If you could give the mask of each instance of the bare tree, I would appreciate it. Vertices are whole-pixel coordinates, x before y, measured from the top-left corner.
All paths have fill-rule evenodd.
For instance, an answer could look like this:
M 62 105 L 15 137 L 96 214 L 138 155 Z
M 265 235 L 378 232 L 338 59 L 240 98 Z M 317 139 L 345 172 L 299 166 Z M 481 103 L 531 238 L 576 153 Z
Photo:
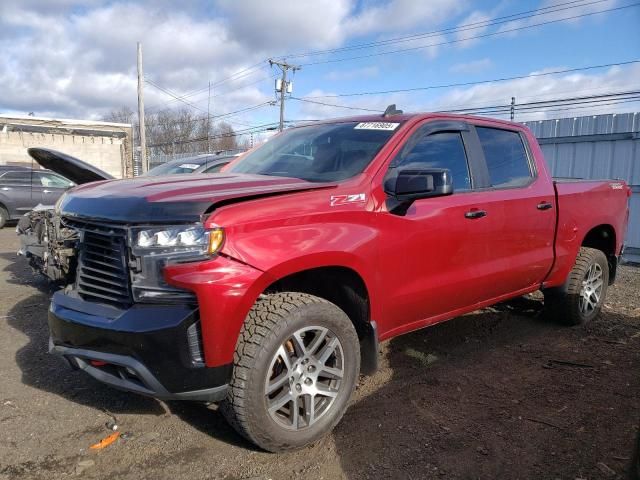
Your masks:
M 122 106 L 118 108 L 110 111 L 110 112 L 103 116 L 103 120 L 109 122 L 133 124 L 136 117 L 135 113 L 132 109 L 127 106 Z
M 236 134 L 231 125 L 225 122 L 215 123 L 207 121 L 206 115 L 197 115 L 185 107 L 184 109 L 166 110 L 153 114 L 148 114 L 147 129 L 148 145 L 158 153 L 169 154 L 229 150 L 237 148 Z
M 223 150 L 233 150 L 238 148 L 238 138 L 232 126 L 226 122 L 207 121 L 207 115 L 199 115 L 186 107 L 178 109 L 167 109 L 156 112 L 150 112 L 145 115 L 146 119 L 145 125 L 146 129 L 147 145 L 151 154 L 173 155 L 177 154 L 203 152 L 213 152 Z M 102 118 L 106 121 L 134 124 L 137 119 L 136 113 L 130 108 L 123 106 L 111 111 Z
M 238 139 L 234 130 L 230 124 L 224 121 L 217 124 L 212 127 L 212 135 L 211 146 L 213 150 L 234 150 L 238 148 Z

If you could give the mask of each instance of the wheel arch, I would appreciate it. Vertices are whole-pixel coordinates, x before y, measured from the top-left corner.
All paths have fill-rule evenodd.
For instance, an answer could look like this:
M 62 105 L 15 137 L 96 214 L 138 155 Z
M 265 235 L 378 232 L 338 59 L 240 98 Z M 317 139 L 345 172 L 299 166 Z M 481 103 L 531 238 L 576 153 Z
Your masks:
M 616 254 L 616 249 L 617 241 L 615 228 L 609 224 L 600 224 L 592 228 L 587 232 L 582 241 L 581 247 L 593 248 L 602 251 L 607 258 L 609 270 L 609 284 L 611 285 L 615 280 L 618 260 Z
M 353 268 L 340 265 L 322 265 L 288 273 L 276 279 L 264 290 L 263 294 L 268 294 L 282 292 L 294 292 L 305 293 L 319 297 L 331 302 L 345 312 L 352 322 L 360 340 L 361 360 L 361 371 L 365 374 L 372 374 L 377 370 L 378 362 L 378 338 L 376 322 L 372 320 L 370 291 L 363 276 Z

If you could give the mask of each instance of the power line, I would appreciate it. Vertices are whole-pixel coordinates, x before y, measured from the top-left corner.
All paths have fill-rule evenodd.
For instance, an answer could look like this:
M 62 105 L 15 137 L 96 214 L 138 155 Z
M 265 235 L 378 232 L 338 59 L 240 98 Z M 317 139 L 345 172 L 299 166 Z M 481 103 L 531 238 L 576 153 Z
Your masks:
M 542 111 L 550 111 L 549 107 L 556 107 L 573 106 L 587 104 L 586 106 L 596 106 L 637 101 L 640 99 L 640 90 L 631 90 L 633 91 L 613 92 L 603 94 L 552 99 L 548 100 L 523 103 L 513 105 L 514 111 L 524 113 L 531 110 Z M 487 105 L 479 107 L 465 109 L 437 110 L 442 113 L 492 114 L 509 114 L 512 108 L 512 104 L 503 104 L 499 105 Z M 383 111 L 362 107 L 355 107 L 303 99 L 296 97 L 291 97 L 292 99 L 336 108 L 342 108 L 352 110 L 359 110 L 380 113 Z
M 635 91 L 614 92 L 604 94 L 552 99 L 515 104 L 514 107 L 516 110 L 520 109 L 524 106 L 536 106 L 543 107 L 548 104 L 556 104 L 560 102 L 572 102 L 581 103 L 584 101 L 591 101 L 597 99 L 611 99 L 617 97 L 626 97 L 630 95 L 635 95 L 640 94 L 640 90 L 633 90 Z M 497 105 L 455 109 L 439 110 L 439 111 L 449 113 L 476 112 L 480 110 L 484 111 L 489 110 L 508 110 L 511 108 L 511 104 L 505 104 L 503 105 Z
M 550 109 L 539 110 L 537 111 L 522 112 L 521 115 L 530 115 L 538 113 L 558 112 L 563 111 L 571 111 L 588 108 L 599 108 L 605 106 L 622 104 L 631 103 L 640 103 L 640 98 L 637 99 L 621 100 L 612 102 L 602 103 L 595 105 L 586 105 L 566 108 Z
M 213 139 L 234 137 L 250 133 L 259 133 L 274 130 L 278 122 L 272 122 L 241 130 L 210 136 L 209 139 Z M 207 140 L 206 136 L 189 139 L 172 142 L 166 142 L 150 145 L 149 148 L 166 146 L 187 144 L 192 143 L 203 142 Z
M 304 63 L 300 65 L 302 67 L 309 66 L 355 60 L 393 54 L 409 52 L 431 47 L 453 44 L 475 39 L 484 38 L 508 33 L 566 21 L 600 14 L 613 11 L 617 11 L 638 6 L 640 2 L 631 4 L 602 10 L 595 12 L 591 12 L 538 23 L 534 24 L 517 27 L 464 38 L 429 44 L 419 46 L 381 52 L 364 55 Z
M 609 101 L 610 99 L 605 98 L 597 100 L 566 102 L 573 99 L 557 99 L 557 102 L 565 102 L 560 104 L 561 108 L 553 108 L 549 109 L 536 105 L 531 105 L 521 114 L 525 115 L 537 113 L 542 113 L 558 111 L 566 111 L 620 104 L 640 102 L 640 91 L 624 92 L 618 95 L 630 94 L 634 94 L 635 96 L 623 99 Z M 274 130 L 278 122 L 272 122 L 228 133 L 214 135 L 208 138 L 211 139 L 234 137 L 246 134 L 266 132 Z M 206 141 L 208 137 L 204 136 L 191 139 L 182 140 L 173 142 L 167 142 L 149 145 L 149 148 L 194 143 Z M 303 120 L 294 120 L 297 122 L 310 122 L 323 121 L 319 119 L 307 119 Z M 495 111 L 490 113 L 499 114 L 509 114 L 509 108 L 504 108 L 502 112 Z M 521 104 L 519 107 L 524 110 L 527 104 Z M 347 106 L 325 104 L 329 106 L 344 107 Z M 365 109 L 378 113 L 382 112 L 378 110 Z M 589 105 L 579 105 L 582 103 L 589 103 Z M 285 123 L 293 123 L 294 121 L 292 120 Z M 612 93 L 609 97 L 616 95 Z M 579 106 L 569 106 L 574 104 Z M 538 102 L 529 102 L 533 104 Z M 313 103 L 321 103 L 319 102 L 310 102 Z
M 580 0 L 575 0 L 550 6 L 495 18 L 481 22 L 475 22 L 456 27 L 403 37 L 399 37 L 391 39 L 329 50 L 301 53 L 293 56 L 305 56 L 364 48 L 413 40 L 448 32 L 450 33 L 492 26 L 511 21 L 523 19 L 591 5 L 609 0 L 596 0 L 585 3 Z M 368 57 L 398 53 L 441 45 L 456 43 L 473 39 L 491 36 L 534 27 L 593 15 L 638 6 L 640 1 L 629 5 L 562 18 L 481 35 L 404 49 L 382 52 L 356 57 L 352 57 L 307 63 L 302 65 L 311 65 L 345 61 Z M 229 81 L 237 80 L 253 74 L 268 66 L 260 61 L 212 84 L 214 87 Z M 180 96 L 154 83 L 152 85 L 170 95 L 173 99 L 164 104 L 180 101 L 201 111 L 203 110 L 185 99 L 208 90 L 208 87 Z M 242 88 L 263 81 L 267 79 L 260 79 L 238 88 Z M 413 91 L 411 88 L 399 91 Z M 387 91 L 379 93 L 391 93 L 396 91 Z M 156 108 L 160 105 L 152 106 L 149 110 Z M 223 92 L 217 95 L 227 93 Z
M 336 53 L 347 51 L 371 48 L 379 46 L 383 46 L 437 36 L 448 33 L 458 33 L 462 31 L 470 30 L 492 26 L 517 20 L 522 20 L 540 15 L 544 15 L 570 9 L 588 6 L 611 0 L 595 0 L 584 4 L 585 0 L 574 0 L 544 7 L 493 18 L 481 21 L 473 22 L 444 29 L 425 32 L 383 40 L 352 45 L 344 47 L 322 50 L 318 50 L 285 55 L 277 58 L 296 58 Z
M 467 108 L 481 107 L 489 102 L 500 102 L 504 100 L 504 96 L 500 98 L 485 99 L 479 102 L 467 102 L 449 105 L 445 107 L 451 111 L 451 109 L 457 109 L 464 110 Z M 556 91 L 547 94 L 523 95 L 518 95 L 518 100 L 528 99 L 537 100 L 543 100 L 545 97 L 562 94 L 573 94 L 577 91 L 575 89 Z M 580 92 L 589 92 L 606 90 L 606 92 L 610 92 L 610 87 L 606 86 L 599 86 L 601 87 L 585 88 L 580 88 Z M 636 88 L 640 88 L 640 87 L 633 87 Z
M 213 115 L 207 116 L 205 111 L 205 115 L 200 117 L 183 120 L 177 120 L 170 122 L 173 124 L 184 124 L 201 122 L 206 121 L 209 119 L 214 120 L 228 117 L 254 110 L 261 108 L 268 105 L 273 106 L 275 105 L 275 101 L 267 101 L 262 103 L 242 108 L 234 111 L 221 114 L 217 115 Z M 160 124 L 157 122 L 147 122 L 147 125 L 155 126 Z
M 234 73 L 216 82 L 212 82 L 211 85 L 214 88 L 228 82 L 239 80 L 258 72 L 268 67 L 267 60 L 265 59 L 251 66 Z M 208 91 L 209 86 L 207 86 L 176 97 L 169 101 L 164 103 L 151 106 L 149 109 L 156 109 L 167 104 L 183 99 L 190 98 L 194 96 Z M 264 78 L 237 88 L 242 88 L 266 80 L 266 78 Z
M 338 94 L 319 95 L 300 97 L 306 99 L 350 97 L 354 96 L 375 95 L 420 91 L 476 85 L 483 84 L 538 77 L 589 70 L 640 63 L 640 60 L 629 61 L 573 68 L 548 72 L 534 73 L 523 75 L 476 81 L 455 83 L 435 85 L 420 87 L 367 92 L 358 92 Z
M 345 109 L 362 111 L 366 111 L 378 113 L 382 113 L 382 110 L 377 110 L 361 107 L 356 107 L 336 104 L 332 104 L 319 101 L 311 100 L 307 98 L 295 97 L 292 96 L 291 99 L 303 102 L 308 103 L 326 106 Z
M 167 89 L 160 86 L 154 82 L 146 78 L 145 82 L 147 83 L 177 100 L 193 108 L 201 111 L 207 114 L 207 111 L 187 101 L 183 98 L 174 93 Z

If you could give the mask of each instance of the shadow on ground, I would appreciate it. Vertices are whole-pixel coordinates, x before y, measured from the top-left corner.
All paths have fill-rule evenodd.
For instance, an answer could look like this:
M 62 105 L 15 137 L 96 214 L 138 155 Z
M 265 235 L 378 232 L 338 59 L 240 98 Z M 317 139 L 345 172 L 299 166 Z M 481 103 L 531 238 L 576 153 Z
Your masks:
M 375 385 L 375 378 L 363 380 L 361 389 L 376 389 L 353 404 L 334 433 L 342 468 L 348 479 L 383 478 L 424 479 L 429 478 L 628 478 L 632 470 L 634 442 L 640 416 L 640 383 L 637 378 L 640 355 L 632 337 L 637 331 L 638 319 L 609 313 L 588 327 L 567 328 L 546 321 L 541 301 L 525 297 L 394 339 L 388 343 L 386 359 L 392 374 L 381 386 Z

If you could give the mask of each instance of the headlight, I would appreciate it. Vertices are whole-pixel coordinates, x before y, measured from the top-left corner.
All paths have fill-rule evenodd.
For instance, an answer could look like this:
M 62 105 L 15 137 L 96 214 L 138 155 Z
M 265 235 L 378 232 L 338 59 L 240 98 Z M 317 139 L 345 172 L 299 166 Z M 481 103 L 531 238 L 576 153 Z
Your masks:
M 135 301 L 152 302 L 172 301 L 180 299 L 190 301 L 195 301 L 195 296 L 192 292 L 169 286 L 163 278 L 164 267 L 169 264 L 207 260 L 222 248 L 224 241 L 224 229 L 218 228 L 207 229 L 200 225 L 191 224 L 179 226 L 144 227 L 134 228 L 130 230 L 132 292 Z
M 165 227 L 142 229 L 135 232 L 134 244 L 137 249 L 150 250 L 150 253 L 154 251 L 171 252 L 196 252 L 202 254 L 212 255 L 218 251 L 222 245 L 224 240 L 224 231 L 220 228 L 210 229 L 206 229 L 202 226 L 199 225 L 195 226 L 187 226 Z

